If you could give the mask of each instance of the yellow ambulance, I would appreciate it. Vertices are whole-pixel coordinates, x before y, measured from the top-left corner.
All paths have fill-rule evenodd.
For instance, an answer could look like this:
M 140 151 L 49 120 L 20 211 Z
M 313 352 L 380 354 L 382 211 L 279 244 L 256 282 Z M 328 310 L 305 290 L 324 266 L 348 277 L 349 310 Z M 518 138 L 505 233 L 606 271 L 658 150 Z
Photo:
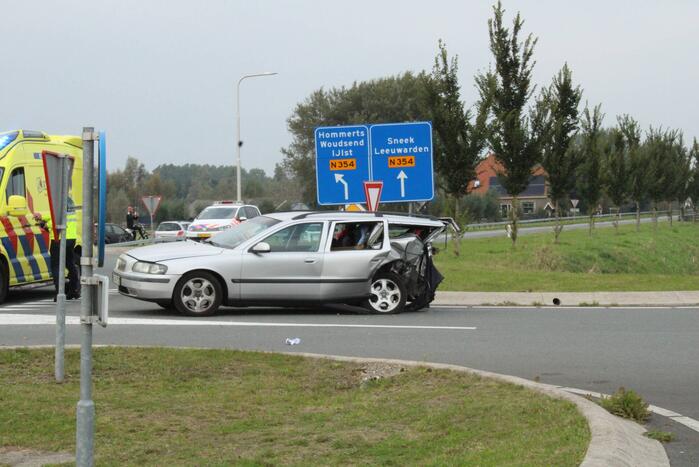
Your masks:
M 47 284 L 52 280 L 49 251 L 50 239 L 48 233 L 39 228 L 32 215 L 39 212 L 45 218 L 50 217 L 48 195 L 41 154 L 43 150 L 72 155 L 75 159 L 74 167 L 69 188 L 69 197 L 68 204 L 76 209 L 78 226 L 82 225 L 82 141 L 80 137 L 48 135 L 41 131 L 16 130 L 0 133 L 0 304 L 4 301 L 10 288 L 21 288 Z M 80 253 L 81 238 L 79 229 L 79 235 L 76 244 L 77 258 Z

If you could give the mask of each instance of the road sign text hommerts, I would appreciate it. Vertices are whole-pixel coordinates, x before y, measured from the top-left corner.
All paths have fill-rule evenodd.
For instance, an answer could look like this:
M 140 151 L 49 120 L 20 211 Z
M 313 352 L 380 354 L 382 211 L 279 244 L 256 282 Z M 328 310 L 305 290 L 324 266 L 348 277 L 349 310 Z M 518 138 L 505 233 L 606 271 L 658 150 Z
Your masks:
M 325 205 L 359 203 L 365 201 L 364 181 L 382 181 L 384 185 L 382 198 L 382 202 L 428 201 L 434 198 L 432 150 L 432 130 L 430 122 L 417 122 L 333 127 L 320 127 L 315 130 L 316 160 L 316 176 L 318 192 L 318 204 Z

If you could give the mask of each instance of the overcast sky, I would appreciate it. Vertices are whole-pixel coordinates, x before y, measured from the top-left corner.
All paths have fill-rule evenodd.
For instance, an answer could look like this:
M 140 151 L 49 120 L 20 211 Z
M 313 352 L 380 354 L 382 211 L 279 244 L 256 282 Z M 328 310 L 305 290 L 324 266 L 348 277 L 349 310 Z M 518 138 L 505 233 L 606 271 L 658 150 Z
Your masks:
M 463 96 L 469 106 L 474 101 L 473 75 L 489 66 L 491 59 L 487 41 L 487 20 L 491 15 L 490 1 L 373 1 L 335 2 L 326 1 L 160 0 L 2 0 L 1 130 L 22 128 L 39 129 L 51 133 L 79 134 L 81 127 L 89 124 L 108 132 L 110 169 L 121 167 L 129 154 L 139 158 L 150 170 L 163 163 L 190 163 L 235 164 L 235 85 L 240 75 L 269 70 L 279 72 L 278 76 L 251 79 L 243 82 L 241 96 L 243 168 L 261 167 L 269 173 L 282 158 L 279 149 L 291 141 L 285 124 L 295 105 L 318 87 L 350 86 L 352 82 L 431 68 L 439 38 L 445 39 L 450 53 L 459 55 Z M 651 124 L 683 129 L 687 140 L 699 135 L 698 100 L 699 67 L 697 60 L 699 1 L 609 1 L 511 0 L 504 3 L 509 21 L 518 9 L 525 19 L 525 31 L 540 37 L 536 52 L 535 82 L 545 85 L 566 61 L 573 70 L 575 81 L 584 87 L 584 100 L 602 104 L 608 126 L 617 114 L 628 113 L 640 120 L 644 128 Z

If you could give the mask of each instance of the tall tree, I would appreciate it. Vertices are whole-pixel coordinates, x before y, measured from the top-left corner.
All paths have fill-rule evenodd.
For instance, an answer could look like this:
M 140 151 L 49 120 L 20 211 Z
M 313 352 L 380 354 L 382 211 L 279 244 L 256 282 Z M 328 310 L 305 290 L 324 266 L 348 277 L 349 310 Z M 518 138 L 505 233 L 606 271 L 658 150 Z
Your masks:
M 654 229 L 657 229 L 658 212 L 658 204 L 674 196 L 675 187 L 674 156 L 675 146 L 680 135 L 676 130 L 665 130 L 661 127 L 657 128 L 649 127 L 643 149 L 646 153 L 645 155 L 649 170 L 648 196 L 652 202 L 653 218 Z
M 469 182 L 475 178 L 475 168 L 484 150 L 486 142 L 485 127 L 489 102 L 482 99 L 477 105 L 475 123 L 471 112 L 465 109 L 461 98 L 458 80 L 458 56 L 449 58 L 445 44 L 440 40 L 438 45 L 439 49 L 430 78 L 426 78 L 427 102 L 434 130 L 436 134 L 434 159 L 440 187 L 453 201 L 454 210 L 453 217 L 457 223 L 460 222 L 459 199 L 466 194 Z M 459 255 L 460 239 L 455 238 L 455 255 Z
M 573 149 L 579 151 L 582 162 L 577 170 L 577 191 L 583 203 L 587 208 L 589 219 L 589 233 L 591 237 L 594 226 L 594 216 L 603 191 L 603 177 L 602 166 L 603 150 L 601 134 L 601 127 L 604 115 L 601 111 L 601 105 L 597 104 L 591 112 L 587 106 L 584 110 L 581 124 L 582 130 L 578 145 Z
M 482 98 L 491 102 L 490 110 L 492 117 L 489 124 L 488 141 L 503 169 L 498 175 L 503 186 L 512 197 L 511 222 L 511 238 L 513 247 L 516 243 L 518 227 L 518 197 L 528 186 L 533 168 L 540 160 L 540 137 L 544 123 L 541 117 L 541 106 L 536 106 L 534 110 L 528 110 L 527 105 L 535 89 L 531 82 L 534 63 L 533 54 L 537 40 L 530 33 L 523 42 L 520 38 L 523 22 L 519 12 L 514 18 L 511 29 L 505 26 L 503 22 L 504 10 L 500 1 L 493 8 L 493 18 L 488 21 L 490 49 L 494 57 L 495 70 L 480 76 L 477 81 Z
M 610 132 L 609 139 L 606 149 L 604 169 L 604 182 L 605 190 L 610 199 L 617 209 L 617 215 L 613 221 L 615 229 L 618 233 L 618 226 L 621 208 L 628 195 L 629 189 L 628 169 L 629 163 L 625 146 L 625 141 L 623 133 L 617 128 L 613 128 Z
M 640 126 L 637 121 L 630 116 L 627 114 L 617 117 L 618 128 L 624 138 L 624 150 L 628 162 L 629 182 L 629 196 L 634 202 L 636 209 L 636 232 L 640 231 L 641 203 L 647 195 L 651 175 L 649 169 L 646 158 L 646 152 L 641 149 L 641 131 Z
M 315 151 L 314 128 L 323 126 L 427 120 L 430 115 L 425 103 L 425 80 L 427 76 L 424 72 L 417 75 L 408 72 L 401 75 L 355 83 L 350 88 L 317 89 L 303 102 L 297 105 L 287 122 L 287 127 L 293 138 L 291 144 L 281 150 L 284 157 L 284 168 L 303 184 L 302 189 L 303 200 L 310 205 L 316 205 L 315 166 Z
M 676 136 L 671 144 L 670 159 L 666 168 L 668 172 L 665 200 L 667 204 L 668 214 L 670 225 L 672 225 L 673 213 L 673 206 L 676 201 L 680 209 L 680 220 L 682 220 L 684 213 L 684 204 L 687 198 L 688 188 L 691 176 L 692 153 L 685 147 L 682 132 L 678 130 L 675 133 Z
M 699 144 L 695 137 L 690 153 L 690 157 L 692 160 L 693 168 L 688 187 L 688 197 L 692 200 L 693 212 L 693 218 L 695 223 L 699 218 Z
M 541 101 L 545 112 L 543 116 L 545 132 L 542 139 L 542 165 L 546 172 L 546 178 L 549 188 L 549 197 L 554 203 L 556 222 L 554 229 L 554 242 L 558 243 L 559 236 L 563 228 L 560 217 L 561 203 L 570 193 L 574 187 L 576 170 L 582 161 L 582 153 L 571 149 L 571 144 L 579 128 L 579 113 L 578 108 L 582 93 L 581 87 L 573 85 L 572 73 L 566 63 L 554 78 L 551 85 L 542 91 Z

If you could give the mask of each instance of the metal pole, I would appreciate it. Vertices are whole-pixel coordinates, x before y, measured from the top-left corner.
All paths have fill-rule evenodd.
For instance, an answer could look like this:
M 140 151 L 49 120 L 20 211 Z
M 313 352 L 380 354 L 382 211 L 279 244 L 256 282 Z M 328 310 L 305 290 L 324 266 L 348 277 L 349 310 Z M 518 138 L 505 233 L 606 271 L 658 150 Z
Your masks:
M 77 406 L 76 455 L 76 466 L 81 467 L 90 467 L 94 465 L 94 440 L 95 408 L 92 399 L 92 384 L 91 380 L 92 362 L 92 321 L 94 301 L 94 287 L 89 283 L 93 273 L 93 228 L 92 224 L 93 214 L 93 194 L 94 144 L 95 136 L 93 127 L 83 127 L 83 149 L 82 246 L 81 266 L 82 270 L 81 289 L 82 294 L 81 307 L 81 335 L 82 333 L 80 368 L 80 400 Z
M 61 188 L 59 204 L 59 218 L 63 218 L 60 225 L 55 225 L 60 237 L 59 252 L 58 283 L 57 300 L 56 323 L 55 371 L 55 378 L 57 382 L 64 382 L 64 364 L 66 299 L 65 290 L 66 248 L 67 196 L 68 179 L 69 175 L 67 160 L 63 159 L 63 169 L 61 175 Z M 51 221 L 56 222 L 57 218 Z
M 236 147 L 237 154 L 236 177 L 236 201 L 240 203 L 242 201 L 241 194 L 241 151 L 240 128 L 240 85 L 245 76 L 244 76 L 239 79 L 237 84 L 236 105 Z
M 240 86 L 242 81 L 247 78 L 276 75 L 276 72 L 264 72 L 262 73 L 251 74 L 242 76 L 238 81 L 237 85 L 236 100 L 236 133 L 237 137 L 236 142 L 237 159 L 236 172 L 236 180 L 237 184 L 236 189 L 236 197 L 237 202 L 242 202 L 241 187 L 241 150 L 240 127 Z

